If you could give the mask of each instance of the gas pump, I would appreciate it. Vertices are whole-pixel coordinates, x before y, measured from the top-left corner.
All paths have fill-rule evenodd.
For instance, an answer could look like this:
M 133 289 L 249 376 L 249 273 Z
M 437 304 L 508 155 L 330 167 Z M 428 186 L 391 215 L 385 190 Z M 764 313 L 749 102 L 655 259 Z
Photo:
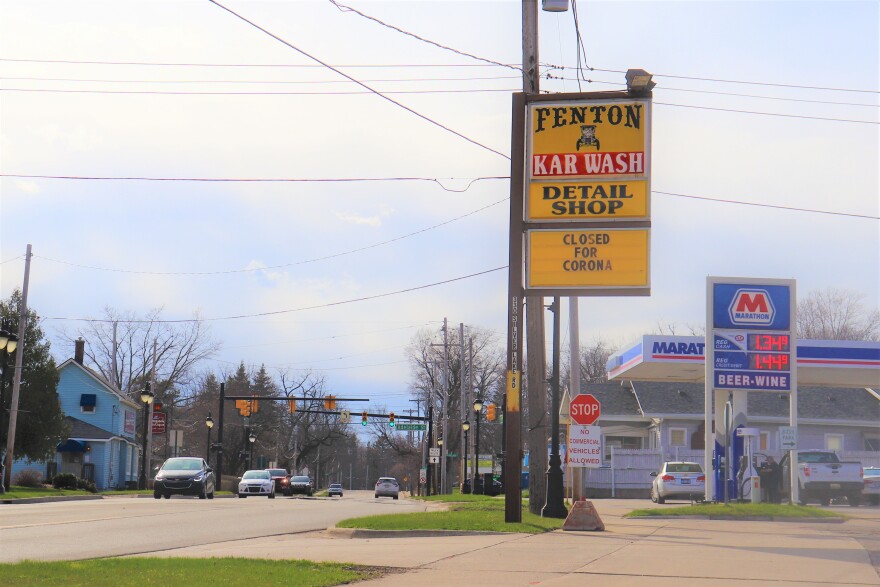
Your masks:
M 751 428 L 741 427 L 736 430 L 737 437 L 743 439 L 745 447 L 744 458 L 741 458 L 737 461 L 742 464 L 737 474 L 738 484 L 738 489 L 742 498 L 746 497 L 745 486 L 749 487 L 748 493 L 752 503 L 761 503 L 761 493 L 760 478 L 754 466 L 753 443 L 753 439 L 759 437 L 761 431 L 756 428 Z

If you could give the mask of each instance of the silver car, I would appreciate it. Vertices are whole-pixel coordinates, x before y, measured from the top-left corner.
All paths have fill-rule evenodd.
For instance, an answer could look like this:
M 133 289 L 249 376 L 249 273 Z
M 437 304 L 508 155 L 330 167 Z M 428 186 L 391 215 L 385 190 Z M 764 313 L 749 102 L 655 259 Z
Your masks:
M 382 496 L 387 497 L 391 497 L 397 501 L 399 494 L 399 485 L 397 479 L 390 477 L 382 477 L 376 482 L 375 489 L 375 498 L 378 498 Z
M 238 498 L 244 498 L 251 496 L 266 496 L 271 499 L 275 499 L 275 483 L 269 471 L 267 470 L 248 470 L 242 476 L 238 489 Z
M 701 501 L 705 493 L 705 477 L 701 464 L 694 462 L 673 461 L 663 463 L 660 471 L 651 473 L 653 480 L 650 497 L 653 502 L 663 504 L 668 499 L 676 498 Z

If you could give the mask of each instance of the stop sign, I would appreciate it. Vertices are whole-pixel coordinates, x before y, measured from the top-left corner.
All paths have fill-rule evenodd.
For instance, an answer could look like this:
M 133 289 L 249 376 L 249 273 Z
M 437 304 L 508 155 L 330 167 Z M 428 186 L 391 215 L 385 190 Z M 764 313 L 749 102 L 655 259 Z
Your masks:
M 577 424 L 584 425 L 591 425 L 596 422 L 600 416 L 601 411 L 599 402 L 592 394 L 583 394 L 575 396 L 571 401 L 569 410 L 571 420 Z

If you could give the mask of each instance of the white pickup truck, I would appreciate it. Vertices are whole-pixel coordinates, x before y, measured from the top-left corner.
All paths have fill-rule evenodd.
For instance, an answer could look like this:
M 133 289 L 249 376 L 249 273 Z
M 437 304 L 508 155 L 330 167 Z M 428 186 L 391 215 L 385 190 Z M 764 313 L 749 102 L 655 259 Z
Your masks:
M 798 453 L 799 504 L 804 505 L 809 501 L 817 501 L 823 505 L 828 505 L 833 498 L 846 497 L 850 506 L 857 507 L 861 501 L 863 485 L 863 468 L 860 462 L 841 462 L 835 452 L 826 450 L 803 450 Z M 783 480 L 783 494 L 790 494 L 790 453 L 786 453 L 780 462 Z

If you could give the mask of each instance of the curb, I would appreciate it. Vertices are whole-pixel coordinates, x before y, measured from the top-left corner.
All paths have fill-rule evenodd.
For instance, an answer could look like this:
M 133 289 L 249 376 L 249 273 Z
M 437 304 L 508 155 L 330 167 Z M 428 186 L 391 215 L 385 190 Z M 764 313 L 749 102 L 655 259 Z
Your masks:
M 347 539 L 369 539 L 392 538 L 419 538 L 442 537 L 470 536 L 483 535 L 507 535 L 512 534 L 507 532 L 477 531 L 445 530 L 378 530 L 351 528 L 340 528 L 332 527 L 327 529 L 324 533 L 332 538 Z
M 0 499 L 0 503 L 5 504 L 20 504 L 43 503 L 53 502 L 74 501 L 100 500 L 105 498 L 100 495 L 76 495 L 74 496 L 53 496 L 29 498 L 5 499 Z
M 687 516 L 641 516 L 624 518 L 628 520 L 649 520 L 653 519 L 672 520 L 707 520 L 730 521 L 752 521 L 775 522 L 825 523 L 842 523 L 846 521 L 844 517 L 828 517 L 808 518 L 786 517 L 760 516 L 736 516 L 714 515 L 689 515 Z

